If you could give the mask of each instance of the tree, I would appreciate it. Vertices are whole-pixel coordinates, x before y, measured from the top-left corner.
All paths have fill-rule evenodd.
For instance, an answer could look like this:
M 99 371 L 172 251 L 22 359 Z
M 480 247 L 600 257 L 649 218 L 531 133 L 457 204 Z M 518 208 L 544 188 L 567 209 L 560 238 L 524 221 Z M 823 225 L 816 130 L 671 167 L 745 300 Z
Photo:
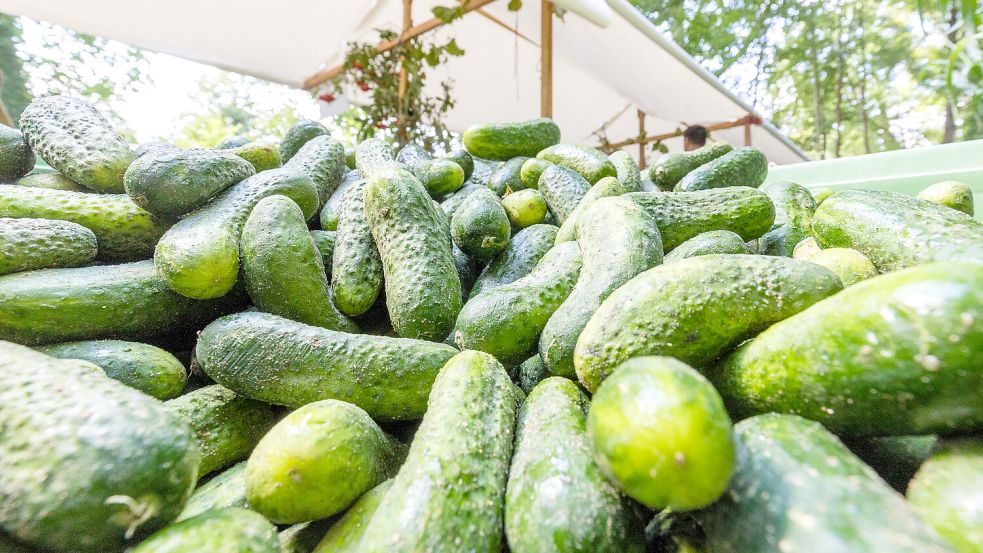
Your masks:
M 23 62 L 17 54 L 17 46 L 21 39 L 21 29 L 15 17 L 0 13 L 0 98 L 15 123 L 23 110 L 31 102 L 31 96 L 27 90 L 26 77 L 23 67 Z

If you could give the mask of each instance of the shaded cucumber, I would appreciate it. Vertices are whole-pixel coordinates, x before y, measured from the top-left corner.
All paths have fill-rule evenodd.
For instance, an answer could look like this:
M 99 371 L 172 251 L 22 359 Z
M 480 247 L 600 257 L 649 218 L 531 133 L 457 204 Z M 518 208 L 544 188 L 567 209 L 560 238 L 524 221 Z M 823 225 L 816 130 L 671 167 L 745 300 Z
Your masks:
M 311 230 L 310 235 L 314 242 L 322 261 L 326 276 L 330 278 L 333 261 L 334 252 L 337 239 L 337 233 L 333 231 Z
M 78 184 L 64 176 L 58 173 L 34 173 L 16 180 L 13 184 L 20 186 L 42 188 L 46 188 L 76 192 L 91 192 L 91 190 Z
M 745 254 L 749 252 L 744 240 L 738 235 L 728 230 L 719 230 L 717 231 L 707 231 L 685 241 L 665 255 L 664 262 L 669 263 L 692 257 L 714 254 Z
M 637 192 L 642 191 L 642 179 L 640 170 L 638 164 L 629 153 L 619 150 L 607 156 L 616 169 L 616 177 L 621 184 L 625 192 Z
M 340 311 L 351 316 L 358 316 L 369 310 L 376 301 L 382 288 L 383 278 L 383 269 L 381 257 L 373 239 L 365 214 L 364 190 L 367 181 L 359 180 L 345 193 L 338 211 L 338 237 L 335 248 L 336 252 L 332 264 L 332 283 L 334 303 Z
M 518 191 L 526 188 L 521 178 L 520 173 L 521 169 L 526 161 L 531 158 L 520 156 L 511 159 L 500 165 L 490 176 L 486 185 L 489 189 L 497 195 L 503 197 L 512 191 Z
M 475 163 L 473 158 L 467 150 L 463 148 L 458 148 L 445 155 L 443 158 L 454 162 L 458 164 L 464 173 L 464 177 L 465 181 L 471 178 L 475 168 Z
M 389 479 L 367 492 L 350 507 L 341 518 L 332 524 L 323 538 L 314 549 L 312 553 L 356 553 L 360 551 L 359 546 L 370 521 L 386 493 L 392 484 L 393 480 Z
M 890 436 L 845 440 L 846 446 L 898 492 L 904 493 L 910 481 L 920 467 L 931 455 L 939 440 L 935 435 L 923 435 L 921 436 Z
M 0 125 L 0 182 L 8 182 L 22 177 L 30 172 L 34 168 L 36 157 L 20 131 L 5 125 Z
M 761 150 L 751 147 L 745 147 L 731 151 L 700 166 L 685 175 L 674 187 L 674 191 L 693 191 L 736 186 L 744 186 L 756 188 L 764 182 L 768 173 L 767 158 Z
M 520 170 L 520 178 L 524 187 L 527 188 L 538 189 L 539 184 L 539 180 L 543 171 L 547 168 L 554 164 L 548 161 L 537 158 L 528 158 L 523 164 Z
M 242 461 L 226 469 L 198 487 L 186 502 L 182 511 L 175 521 L 179 521 L 193 517 L 205 512 L 231 507 L 248 508 L 248 504 L 245 494 L 245 474 L 246 462 Z
M 553 247 L 557 230 L 554 225 L 536 224 L 516 233 L 511 239 L 506 249 L 494 257 L 483 270 L 476 281 L 471 291 L 470 297 L 474 297 L 483 291 L 516 281 L 530 273 L 544 255 Z
M 329 197 L 321 209 L 319 216 L 319 222 L 322 230 L 336 230 L 339 216 L 338 212 L 340 208 L 342 199 L 346 191 L 362 179 L 360 173 L 356 170 L 351 170 L 344 174 L 341 183 Z
M 660 157 L 649 171 L 650 179 L 659 190 L 671 191 L 681 179 L 694 170 L 732 151 L 733 147 L 728 143 L 720 141 L 711 143 L 691 152 L 671 153 Z
M 811 221 L 817 206 L 811 192 L 803 186 L 794 183 L 783 181 L 778 181 L 764 186 L 760 189 L 768 195 L 775 207 L 775 215 L 774 226 L 771 230 L 759 238 L 759 253 L 767 255 L 774 255 L 791 257 L 795 246 L 804 239 L 811 236 Z
M 84 265 L 93 261 L 97 254 L 97 240 L 95 235 L 87 228 L 72 222 L 46 219 L 12 219 L 0 217 L 0 275 L 24 271 L 48 268 L 73 267 Z

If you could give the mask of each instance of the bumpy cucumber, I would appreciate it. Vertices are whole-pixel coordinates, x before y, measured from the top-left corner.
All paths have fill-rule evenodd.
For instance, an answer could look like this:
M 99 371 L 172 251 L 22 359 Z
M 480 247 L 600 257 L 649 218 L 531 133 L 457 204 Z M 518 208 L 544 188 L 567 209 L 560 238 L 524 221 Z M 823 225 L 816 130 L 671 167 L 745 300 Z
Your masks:
M 447 336 L 461 307 L 461 287 L 451 252 L 451 241 L 448 235 L 446 217 L 435 205 L 420 182 L 409 173 L 401 170 L 384 170 L 369 179 L 364 191 L 366 218 L 382 259 L 387 305 L 394 329 L 401 337 L 440 340 Z
M 127 195 L 81 193 L 52 189 L 27 187 L 16 185 L 0 185 L 0 217 L 51 219 L 69 221 L 86 227 L 96 235 L 98 246 L 97 260 L 119 262 L 146 259 L 153 253 L 155 245 L 167 229 L 167 225 L 139 207 Z
M 198 326 L 229 310 L 241 307 L 241 299 L 236 294 L 219 301 L 200 302 L 176 294 L 167 288 L 156 273 L 150 260 L 128 264 L 66 269 L 45 269 L 0 277 L 0 336 L 0 340 L 9 340 L 28 345 L 103 338 L 137 339 L 179 334 Z
M 323 400 L 306 405 L 289 414 L 262 438 L 249 458 L 246 471 L 246 494 L 251 507 L 271 520 L 282 525 L 326 518 L 341 512 L 366 492 L 395 474 L 404 453 L 402 446 L 380 429 L 365 411 L 349 403 L 333 400 Z
M 507 195 L 501 202 L 513 227 L 520 229 L 542 222 L 547 212 L 547 205 L 541 193 L 534 189 L 525 189 Z
M 850 286 L 863 280 L 879 275 L 875 266 L 862 254 L 855 250 L 847 248 L 830 248 L 816 252 L 807 260 L 825 267 L 834 272 L 840 279 L 844 286 Z
M 270 405 L 238 396 L 233 392 L 219 385 L 211 385 L 190 392 L 166 403 L 169 409 L 187 422 L 194 431 L 199 441 L 202 457 L 199 474 L 203 476 L 246 458 L 260 439 L 276 422 L 278 414 Z
M 191 430 L 158 401 L 107 377 L 88 362 L 73 360 L 60 360 L 12 343 L 0 342 L 0 427 L 4 428 L 0 451 L 0 529 L 39 550 L 46 550 L 100 553 L 123 550 L 129 538 L 154 532 L 177 516 L 196 483 L 200 455 Z
M 58 173 L 35 173 L 21 178 L 15 181 L 14 185 L 39 188 L 46 188 L 76 192 L 92 192 L 91 190 L 80 185 Z
M 242 229 L 250 212 L 261 199 L 274 195 L 283 195 L 295 201 L 302 210 L 305 221 L 316 211 L 318 203 L 317 192 L 311 178 L 281 168 L 262 172 L 246 179 L 222 193 L 208 205 L 181 220 L 167 231 L 156 246 L 154 261 L 159 274 L 169 288 L 182 295 L 196 299 L 216 298 L 227 294 L 237 282 L 240 268 L 239 243 Z
M 543 363 L 541 358 L 537 353 L 522 363 L 516 368 L 514 378 L 517 384 L 524 393 L 528 394 L 542 381 L 550 377 L 550 373 Z
M 394 156 L 392 146 L 383 140 L 379 139 L 369 139 L 360 143 L 356 149 L 356 163 L 358 170 L 362 177 L 368 179 L 374 176 L 378 172 L 389 169 L 402 169 L 408 171 L 413 171 L 410 167 L 404 163 L 397 161 Z
M 897 491 L 904 493 L 912 478 L 921 466 L 931 455 L 939 439 L 933 435 L 921 436 L 891 436 L 845 440 L 845 445 Z
M 64 95 L 36 99 L 21 113 L 19 124 L 25 138 L 32 149 L 52 167 L 75 182 L 97 191 L 108 193 L 120 193 L 124 191 L 123 178 L 125 171 L 135 157 L 129 146 L 101 114 L 82 100 Z
M 822 248 L 841 247 L 856 249 L 865 255 L 883 273 L 934 261 L 964 261 L 983 263 L 983 224 L 955 210 L 894 192 L 853 190 L 840 192 L 827 199 L 817 210 L 813 220 L 813 232 Z
M 732 151 L 733 147 L 725 142 L 714 142 L 691 152 L 671 153 L 660 157 L 649 171 L 650 178 L 657 188 L 664 191 L 672 190 L 678 182 L 690 172 Z
M 345 195 L 338 210 L 338 232 L 332 268 L 332 286 L 335 304 L 341 312 L 351 316 L 358 316 L 369 310 L 375 302 L 382 288 L 383 276 L 382 261 L 372 236 L 365 214 L 364 189 L 367 181 L 361 180 L 353 185 Z
M 359 546 L 370 521 L 393 481 L 391 478 L 366 493 L 346 511 L 344 515 L 332 524 L 323 538 L 314 549 L 312 553 L 359 553 Z
M 955 209 L 971 216 L 974 215 L 974 198 L 971 188 L 967 185 L 963 183 L 955 181 L 943 181 L 931 185 L 920 192 L 917 196 L 920 199 Z
M 107 376 L 161 400 L 171 399 L 180 395 L 186 384 L 188 376 L 185 368 L 181 362 L 170 353 L 160 348 L 143 343 L 114 340 L 95 340 L 64 343 L 38 347 L 37 350 L 54 357 L 62 359 L 79 359 L 93 363 L 103 369 Z
M 129 166 L 124 177 L 126 192 L 137 205 L 155 215 L 172 220 L 176 219 L 200 207 L 227 188 L 256 173 L 252 164 L 229 151 L 198 149 L 183 150 L 179 149 L 158 149 L 140 157 Z
M 748 337 L 841 290 L 842 286 L 835 275 L 823 267 L 786 258 L 749 255 L 706 255 L 656 267 L 639 275 L 608 296 L 591 318 L 578 340 L 574 360 L 578 377 L 589 391 L 595 390 L 602 380 L 628 358 L 643 355 L 662 355 L 676 358 L 698 368 L 704 367 Z
M 131 550 L 132 553 L 174 553 L 196 551 L 249 553 L 280 553 L 280 545 L 275 527 L 261 515 L 249 510 L 238 508 L 226 508 L 221 510 L 209 511 L 175 524 L 162 530 Z
M 908 499 L 925 521 L 929 524 L 959 552 L 971 553 L 983 550 L 983 473 L 983 437 L 968 437 L 943 443 L 937 452 L 930 457 L 918 471 L 911 483 L 908 492 Z
M 455 244 L 471 257 L 481 260 L 489 260 L 507 247 L 511 233 L 510 221 L 500 198 L 489 190 L 480 190 L 468 196 L 451 217 L 451 235 Z
M 334 231 L 328 231 L 314 230 L 309 232 L 314 242 L 322 262 L 326 276 L 330 278 L 334 255 L 334 252 L 338 234 Z
M 664 263 L 669 263 L 692 257 L 714 254 L 748 254 L 748 249 L 743 239 L 738 235 L 732 232 L 724 230 L 708 231 L 687 240 L 675 248 L 665 256 Z
M 471 298 L 460 312 L 455 329 L 455 343 L 462 349 L 475 349 L 491 354 L 508 367 L 515 366 L 528 358 L 536 349 L 540 333 L 550 317 L 569 295 L 577 281 L 581 266 L 580 248 L 574 243 L 564 243 L 547 252 L 533 271 L 512 283 L 485 290 Z
M 254 141 L 231 148 L 230 151 L 235 155 L 250 163 L 256 172 L 261 172 L 266 170 L 278 168 L 282 165 L 280 157 L 279 146 L 277 143 L 269 141 Z
M 606 176 L 617 177 L 617 171 L 612 161 L 607 158 L 603 153 L 592 147 L 584 145 L 564 144 L 557 144 L 541 151 L 537 154 L 538 158 L 566 167 L 577 172 L 592 185 Z
M 471 183 L 472 184 L 467 184 L 458 191 L 445 197 L 440 204 L 441 208 L 449 218 L 455 212 L 469 195 L 479 190 L 485 189 L 485 186 Z
M 449 345 L 410 339 L 343 333 L 305 325 L 263 313 L 247 312 L 222 318 L 205 327 L 196 346 L 196 354 L 204 372 L 217 382 L 241 395 L 269 403 L 298 407 L 322 399 L 338 399 L 352 403 L 364 409 L 374 418 L 380 420 L 410 420 L 421 417 L 426 409 L 426 399 L 433 381 L 440 368 L 457 351 Z M 271 357 L 271 350 L 279 353 Z
M 443 159 L 455 162 L 459 165 L 464 173 L 465 181 L 469 180 L 474 172 L 475 166 L 474 160 L 470 153 L 465 148 L 458 148 L 445 155 Z
M 796 414 L 820 422 L 839 435 L 863 436 L 969 432 L 983 430 L 983 404 L 979 400 L 979 390 L 983 389 L 983 371 L 978 370 L 977 355 L 983 345 L 983 327 L 975 323 L 983 318 L 983 266 L 947 262 L 921 266 L 868 279 L 777 324 L 734 352 L 711 375 L 734 414 L 750 414 L 770 411 Z
M 406 460 L 375 512 L 364 534 L 360 549 L 366 553 L 392 553 L 418 551 L 442 551 L 450 544 L 459 551 L 498 551 L 502 542 L 504 500 L 517 408 L 514 386 L 502 366 L 488 354 L 466 350 L 448 361 L 438 376 L 430 395 L 429 408 L 415 437 Z
M 554 225 L 537 224 L 529 227 L 515 234 L 511 239 L 506 249 L 490 261 L 478 278 L 471 291 L 470 297 L 474 297 L 480 293 L 515 281 L 529 274 L 547 252 L 553 247 L 557 230 Z
M 760 189 L 767 194 L 775 206 L 775 214 L 774 228 L 759 238 L 760 253 L 767 255 L 774 255 L 791 257 L 795 246 L 804 239 L 811 236 L 811 221 L 817 206 L 811 193 L 807 188 L 791 182 L 779 181 L 764 186 Z
M 744 186 L 756 188 L 764 182 L 768 174 L 767 158 L 761 150 L 751 147 L 746 147 L 729 152 L 698 167 L 684 176 L 674 187 L 674 191 L 692 191 L 735 186 Z
M 529 158 L 522 156 L 510 159 L 497 168 L 491 175 L 486 185 L 489 189 L 499 196 L 504 196 L 512 191 L 522 190 L 526 188 L 520 176 L 521 169 Z
M 319 222 L 322 230 L 336 230 L 338 222 L 339 211 L 344 194 L 353 186 L 362 179 L 360 173 L 356 170 L 349 170 L 343 177 L 341 183 L 329 197 L 322 207 L 319 216 Z
M 552 375 L 575 377 L 573 356 L 577 340 L 595 311 L 612 292 L 639 274 L 661 263 L 663 246 L 656 222 L 645 210 L 630 200 L 623 198 L 604 198 L 591 203 L 582 213 L 578 220 L 577 235 L 583 261 L 583 265 L 575 287 L 552 315 L 542 331 L 539 341 L 539 353 Z
M 920 519 L 911 507 L 847 449 L 838 439 L 819 424 L 789 415 L 767 414 L 745 420 L 735 426 L 737 464 L 727 492 L 701 515 L 708 551 L 728 553 L 759 553 L 779 551 L 809 551 L 822 550 L 852 553 L 887 551 L 902 553 L 941 553 L 950 550 Z
M 666 251 L 670 251 L 683 242 L 704 232 L 712 230 L 729 230 L 748 240 L 758 238 L 772 227 L 775 217 L 775 208 L 768 196 L 759 190 L 747 187 L 728 187 L 717 189 L 684 193 L 656 192 L 627 193 L 626 196 L 644 207 L 657 221 Z
M 642 190 L 642 181 L 641 172 L 638 165 L 632 156 L 626 152 L 619 150 L 607 156 L 616 169 L 616 177 L 622 185 L 626 192 L 638 192 Z
M 345 175 L 345 152 L 342 144 L 330 136 L 324 135 L 315 137 L 304 144 L 289 160 L 284 163 L 284 168 L 288 170 L 301 171 L 311 178 L 315 185 L 318 193 L 319 205 L 324 205 L 334 192 L 341 184 Z
M 320 254 L 307 228 L 304 215 L 295 202 L 283 196 L 275 195 L 260 200 L 250 214 L 243 228 L 240 244 L 240 252 L 246 289 L 255 306 L 261 310 L 307 324 L 347 332 L 358 332 L 357 326 L 335 307 Z
M 23 271 L 47 268 L 74 267 L 92 262 L 97 254 L 97 239 L 91 230 L 78 224 L 66 221 L 42 219 L 12 219 L 0 217 L 0 275 Z
M 418 166 L 414 172 L 432 198 L 438 198 L 459 190 L 465 182 L 464 170 L 454 161 L 443 159 L 433 159 Z
M 193 517 L 205 512 L 231 507 L 248 508 L 248 502 L 245 495 L 245 476 L 246 462 L 242 461 L 226 469 L 198 487 L 186 502 L 182 511 L 176 520 L 179 521 Z
M 300 149 L 310 141 L 320 136 L 330 135 L 330 131 L 320 123 L 312 120 L 303 119 L 290 128 L 281 141 L 280 146 L 280 159 L 283 164 L 287 164 Z
M 560 227 L 556 240 L 556 243 L 577 239 L 576 228 L 577 230 L 577 221 L 579 214 L 585 210 L 588 205 L 601 198 L 618 196 L 623 195 L 626 191 L 624 185 L 617 179 L 613 177 L 605 177 L 599 181 L 589 189 L 574 209 L 567 217 Z
M 543 171 L 554 164 L 550 162 L 536 158 L 529 158 L 524 162 L 520 171 L 520 177 L 525 188 L 538 189 L 539 185 L 539 180 Z
M 539 183 L 539 189 L 544 197 L 551 212 L 561 225 L 575 209 L 591 187 L 589 182 L 576 172 L 566 167 L 559 165 L 549 167 L 542 173 Z
M 0 182 L 8 182 L 27 175 L 35 166 L 35 155 L 20 131 L 5 125 L 0 125 Z
M 546 379 L 533 389 L 520 409 L 516 431 L 515 449 L 509 474 L 505 506 L 505 527 L 510 550 L 515 553 L 620 551 L 641 553 L 644 549 L 642 524 L 629 501 L 605 478 L 593 460 L 586 430 L 587 413 L 590 403 L 585 394 L 570 380 L 555 377 Z
M 534 157 L 542 150 L 559 142 L 560 138 L 560 128 L 551 118 L 539 118 L 525 121 L 505 123 L 475 125 L 466 130 L 463 136 L 463 142 L 468 151 L 473 155 L 483 159 L 505 161 L 518 156 Z

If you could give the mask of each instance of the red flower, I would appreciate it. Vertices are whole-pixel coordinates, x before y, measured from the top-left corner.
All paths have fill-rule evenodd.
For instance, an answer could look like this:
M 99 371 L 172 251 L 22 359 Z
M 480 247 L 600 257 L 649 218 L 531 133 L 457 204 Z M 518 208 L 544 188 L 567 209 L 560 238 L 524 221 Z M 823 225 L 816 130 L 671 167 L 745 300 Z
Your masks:
M 374 126 L 379 129 L 383 129 L 387 128 L 387 125 L 385 123 L 381 122 L 376 122 Z
M 362 91 L 368 91 L 370 88 L 369 84 L 363 80 L 360 80 L 356 82 L 356 84 Z
M 361 62 L 356 62 L 352 64 L 352 68 L 357 70 L 361 70 L 365 68 L 364 67 Z
M 318 95 L 318 99 L 327 103 L 331 103 L 335 100 L 335 96 L 334 95 L 329 93 L 326 93 L 319 96 Z

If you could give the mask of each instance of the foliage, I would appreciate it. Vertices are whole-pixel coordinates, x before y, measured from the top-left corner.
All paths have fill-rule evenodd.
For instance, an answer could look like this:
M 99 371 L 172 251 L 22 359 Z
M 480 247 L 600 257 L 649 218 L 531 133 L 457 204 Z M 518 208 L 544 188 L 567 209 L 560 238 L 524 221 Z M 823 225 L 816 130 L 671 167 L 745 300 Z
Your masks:
M 23 62 L 17 55 L 17 46 L 21 40 L 21 28 L 16 18 L 8 15 L 0 14 L 0 98 L 15 123 L 23 110 L 31 102 L 31 97 L 27 89 L 27 79 L 23 67 Z

